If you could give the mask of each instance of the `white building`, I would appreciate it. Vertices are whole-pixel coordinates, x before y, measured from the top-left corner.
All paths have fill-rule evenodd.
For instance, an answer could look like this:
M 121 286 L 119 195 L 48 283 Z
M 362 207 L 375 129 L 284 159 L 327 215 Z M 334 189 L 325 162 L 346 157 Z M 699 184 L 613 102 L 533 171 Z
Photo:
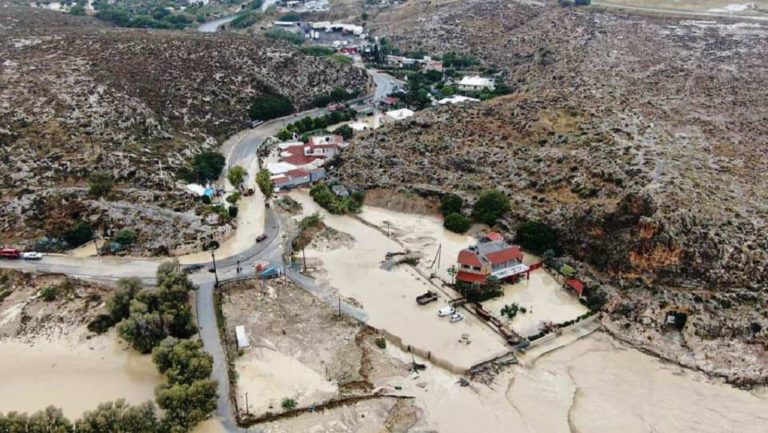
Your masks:
M 464 76 L 458 84 L 458 89 L 465 91 L 471 91 L 478 92 L 484 90 L 484 89 L 493 90 L 495 89 L 495 84 L 494 79 L 490 78 L 483 77 L 477 76 Z
M 468 102 L 479 102 L 479 99 L 467 97 L 462 95 L 456 95 L 449 98 L 440 99 L 437 103 L 441 105 L 452 104 L 458 104 Z
M 386 112 L 386 117 L 387 121 L 398 121 L 403 120 L 414 115 L 414 111 L 406 108 L 395 110 Z

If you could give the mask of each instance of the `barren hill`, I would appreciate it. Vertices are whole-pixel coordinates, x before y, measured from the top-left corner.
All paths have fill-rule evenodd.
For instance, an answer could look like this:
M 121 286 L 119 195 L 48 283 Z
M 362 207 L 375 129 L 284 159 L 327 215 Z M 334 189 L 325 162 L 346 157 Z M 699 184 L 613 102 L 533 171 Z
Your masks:
M 189 157 L 203 149 L 215 149 L 222 138 L 244 127 L 248 106 L 255 96 L 268 92 L 279 92 L 289 97 L 297 108 L 308 108 L 313 98 L 334 88 L 359 89 L 367 83 L 363 71 L 245 36 L 108 28 L 91 19 L 22 7 L 4 7 L 0 9 L 0 57 L 4 60 L 0 69 L 0 155 L 5 168 L 0 178 L 6 204 L 0 212 L 0 231 L 6 241 L 52 234 L 75 219 L 89 219 L 118 227 L 141 221 L 170 236 L 174 219 L 185 222 L 175 238 L 153 244 L 158 250 L 173 249 L 204 231 L 199 217 L 186 211 L 193 207 L 174 184 L 176 170 L 188 163 Z M 106 204 L 87 201 L 84 195 L 85 178 L 94 170 L 112 171 L 123 197 Z M 141 210 L 132 206 L 136 201 L 145 204 Z
M 768 303 L 768 239 L 765 232 L 768 215 L 768 94 L 768 25 L 654 17 L 493 0 L 452 2 L 414 2 L 377 17 L 378 31 L 403 49 L 422 49 L 435 54 L 454 51 L 477 56 L 486 64 L 498 67 L 515 91 L 512 95 L 476 105 L 435 108 L 419 113 L 414 119 L 363 135 L 344 155 L 343 176 L 351 183 L 370 188 L 406 186 L 430 193 L 456 191 L 472 199 L 482 188 L 497 187 L 512 197 L 513 209 L 505 223 L 512 230 L 521 219 L 539 219 L 558 229 L 563 252 L 588 265 L 602 282 L 631 285 L 610 307 L 620 311 L 615 323 L 638 325 L 642 316 L 658 317 L 668 305 L 691 311 L 699 323 L 684 340 L 680 353 L 724 350 L 734 337 L 746 347 L 737 349 L 742 367 L 755 353 L 765 359 L 767 317 L 754 307 Z M 731 360 L 682 361 L 739 380 L 728 370 Z M 702 349 L 706 341 L 717 338 L 718 349 Z M 764 381 L 762 373 L 751 371 L 750 380 Z

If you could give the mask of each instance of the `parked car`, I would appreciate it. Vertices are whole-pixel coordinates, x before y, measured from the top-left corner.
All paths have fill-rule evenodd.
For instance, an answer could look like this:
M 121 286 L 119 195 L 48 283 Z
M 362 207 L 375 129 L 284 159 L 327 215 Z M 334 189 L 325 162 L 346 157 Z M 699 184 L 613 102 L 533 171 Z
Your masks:
M 27 260 L 40 260 L 43 258 L 43 254 L 39 252 L 25 252 L 21 254 L 22 259 Z
M 257 237 L 256 238 L 256 242 L 261 242 L 267 239 L 268 238 L 267 234 L 262 234 Z
M 200 270 L 204 267 L 202 264 L 193 264 L 191 265 L 187 265 L 182 268 L 182 272 L 185 274 L 190 274 Z
M 254 128 L 264 123 L 264 121 L 262 120 L 254 120 L 249 123 L 249 124 L 251 128 Z
M 436 292 L 431 291 L 427 291 L 427 292 L 421 295 L 416 298 L 416 302 L 420 305 L 424 305 L 437 300 L 438 296 Z
M 438 310 L 438 316 L 441 317 L 449 316 L 455 314 L 456 312 L 455 308 L 452 306 L 446 306 Z
M 460 321 L 464 319 L 464 317 L 462 314 L 458 313 L 455 313 L 450 316 L 450 322 L 453 323 Z

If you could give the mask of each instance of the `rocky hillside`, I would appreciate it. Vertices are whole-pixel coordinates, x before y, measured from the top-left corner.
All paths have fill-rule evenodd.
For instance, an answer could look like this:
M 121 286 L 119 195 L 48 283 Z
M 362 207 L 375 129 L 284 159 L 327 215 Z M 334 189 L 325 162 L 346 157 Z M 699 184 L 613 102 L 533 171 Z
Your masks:
M 155 227 L 156 232 L 172 235 L 174 219 L 187 222 L 175 238 L 155 244 L 155 248 L 173 250 L 208 231 L 200 217 L 186 212 L 193 207 L 175 183 L 175 171 L 187 164 L 192 155 L 204 149 L 215 149 L 226 136 L 244 127 L 248 106 L 254 97 L 270 91 L 287 95 L 298 109 L 308 107 L 314 97 L 339 86 L 350 90 L 365 86 L 366 78 L 363 71 L 245 36 L 108 28 L 87 17 L 73 17 L 50 11 L 11 6 L 0 8 L 0 75 L 0 156 L 5 168 L 0 178 L 5 205 L 0 212 L 0 232 L 5 242 L 38 237 L 58 231 L 56 227 L 81 218 L 115 226 L 141 222 Z M 98 205 L 85 200 L 85 179 L 94 169 L 112 172 L 121 195 Z M 144 204 L 141 209 L 131 206 L 139 200 Z
M 539 219 L 558 229 L 563 253 L 587 265 L 599 281 L 625 286 L 619 301 L 608 304 L 616 309 L 618 329 L 627 329 L 648 311 L 660 314 L 668 308 L 685 309 L 710 323 L 692 331 L 701 342 L 716 339 L 722 351 L 734 337 L 749 348 L 736 351 L 743 366 L 756 356 L 765 361 L 767 319 L 758 307 L 768 304 L 768 238 L 765 231 L 768 218 L 768 87 L 768 25 L 753 23 L 736 23 L 653 17 L 491 0 L 485 1 L 414 2 L 377 17 L 377 28 L 403 49 L 422 49 L 436 54 L 454 51 L 479 57 L 487 65 L 495 65 L 515 91 L 511 95 L 476 105 L 428 109 L 409 120 L 362 136 L 346 151 L 342 174 L 347 181 L 367 188 L 408 186 L 434 195 L 456 190 L 471 200 L 482 188 L 497 187 L 511 196 L 514 208 L 504 224 L 512 231 L 521 219 Z M 727 373 L 731 358 L 694 364 L 708 371 L 717 371 L 737 381 L 739 373 Z M 685 346 L 699 357 L 712 352 L 712 343 Z M 744 372 L 747 381 L 764 381 L 765 370 Z M 662 286 L 668 295 L 647 298 L 638 295 Z

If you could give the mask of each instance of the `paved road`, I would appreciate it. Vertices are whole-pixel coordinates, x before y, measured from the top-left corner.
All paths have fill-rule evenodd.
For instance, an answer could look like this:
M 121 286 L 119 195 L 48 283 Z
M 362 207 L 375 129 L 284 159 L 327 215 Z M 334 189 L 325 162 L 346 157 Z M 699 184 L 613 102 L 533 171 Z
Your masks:
M 213 33 L 217 31 L 219 27 L 225 24 L 230 22 L 236 18 L 235 16 L 229 16 L 231 17 L 226 17 L 215 20 L 201 24 L 197 29 L 199 32 L 208 33 Z
M 386 73 L 376 70 L 368 70 L 368 73 L 372 78 L 376 86 L 375 92 L 373 98 L 374 102 L 379 102 L 388 95 L 394 92 L 396 88 L 402 87 L 406 84 Z

